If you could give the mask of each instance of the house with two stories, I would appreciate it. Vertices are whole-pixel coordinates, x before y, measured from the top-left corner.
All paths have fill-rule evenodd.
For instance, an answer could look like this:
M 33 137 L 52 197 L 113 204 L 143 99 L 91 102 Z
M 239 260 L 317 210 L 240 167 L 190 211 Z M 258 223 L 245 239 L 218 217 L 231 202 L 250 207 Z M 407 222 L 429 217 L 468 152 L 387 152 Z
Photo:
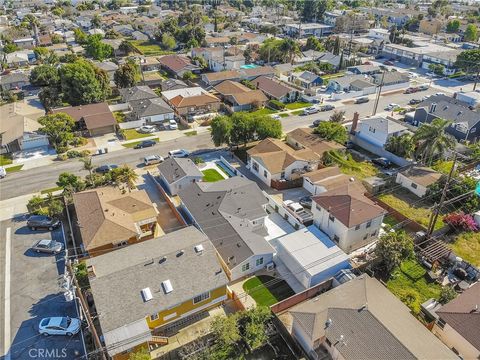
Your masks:
M 162 185 L 169 194 L 170 195 L 177 195 L 180 190 L 195 182 L 202 181 L 204 175 L 198 168 L 190 158 L 181 158 L 169 157 L 158 166 L 160 175 L 159 176 Z
M 225 48 L 224 46 L 217 46 L 219 47 L 196 48 L 192 49 L 192 58 L 196 56 L 201 57 L 206 60 L 209 70 L 216 72 L 240 69 L 241 67 L 245 65 L 245 59 L 243 55 L 243 51 L 236 47 Z M 227 38 L 227 43 L 229 41 Z
M 283 26 L 285 33 L 289 36 L 296 38 L 306 38 L 310 36 L 321 37 L 326 36 L 332 33 L 333 26 L 327 24 L 315 23 L 301 23 L 299 24 L 293 23 L 287 24 Z
M 207 313 L 211 309 L 221 306 L 227 299 L 227 277 L 220 264 L 214 247 L 206 235 L 194 227 L 190 226 L 150 240 L 130 246 L 102 255 L 89 258 L 86 263 L 93 297 L 103 340 L 109 356 L 115 360 L 128 360 L 131 353 L 145 346 L 149 353 L 168 342 L 168 338 L 161 336 L 165 329 L 182 323 L 191 322 Z
M 188 221 L 205 233 L 212 242 L 216 250 L 223 269 L 231 282 L 251 274 L 266 267 L 273 259 L 274 249 L 264 238 L 265 227 L 264 223 L 267 213 L 265 209 L 268 202 L 256 183 L 243 177 L 236 176 L 216 182 L 195 182 L 177 192 L 181 200 L 182 213 L 186 214 Z
M 385 147 L 391 137 L 397 137 L 409 132 L 408 128 L 392 120 L 379 116 L 366 118 L 360 121 L 354 131 L 355 135 L 354 136 L 363 140 L 375 146 L 383 148 Z
M 153 238 L 158 235 L 161 230 L 157 222 L 157 211 L 145 190 L 138 190 L 123 192 L 119 187 L 107 186 L 72 194 L 75 211 L 75 217 L 82 241 L 81 249 L 90 256 L 96 256 L 122 247 Z
M 416 166 L 412 166 L 402 171 L 397 173 L 396 177 L 395 182 L 411 192 L 420 198 L 425 196 L 427 192 L 429 186 L 439 181 L 443 176 L 443 174 L 432 169 L 427 167 Z

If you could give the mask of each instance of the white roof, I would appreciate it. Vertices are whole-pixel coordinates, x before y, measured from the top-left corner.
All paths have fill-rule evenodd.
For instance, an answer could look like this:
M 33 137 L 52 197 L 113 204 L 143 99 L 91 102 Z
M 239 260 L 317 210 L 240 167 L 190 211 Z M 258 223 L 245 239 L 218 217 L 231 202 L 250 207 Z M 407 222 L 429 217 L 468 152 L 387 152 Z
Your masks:
M 183 97 L 188 97 L 200 95 L 203 93 L 206 93 L 206 91 L 200 87 L 189 87 L 191 88 L 187 88 L 172 90 L 162 92 L 162 95 L 165 99 L 170 100 L 175 97 L 179 95 Z
M 120 353 L 145 342 L 151 339 L 151 333 L 145 318 L 143 318 L 137 321 L 108 332 L 104 333 L 104 340 L 110 356 Z
M 324 24 L 316 23 L 302 23 L 301 25 L 299 24 L 287 24 L 287 26 L 292 28 L 299 29 L 301 26 L 301 30 L 313 29 L 326 28 L 331 28 L 332 26 Z
M 349 257 L 337 246 L 332 242 L 328 236 L 313 225 L 307 227 L 286 235 L 278 239 L 278 244 L 287 252 L 312 276 L 320 273 L 342 262 L 348 261 Z

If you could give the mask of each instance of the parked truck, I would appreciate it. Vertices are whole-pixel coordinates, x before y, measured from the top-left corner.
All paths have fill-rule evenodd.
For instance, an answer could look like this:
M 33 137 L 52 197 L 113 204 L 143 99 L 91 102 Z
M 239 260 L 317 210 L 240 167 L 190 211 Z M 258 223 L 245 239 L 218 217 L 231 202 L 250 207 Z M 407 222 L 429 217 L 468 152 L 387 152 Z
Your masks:
M 295 202 L 292 200 L 287 200 L 283 202 L 284 206 L 285 209 L 295 218 L 301 223 L 306 226 L 312 225 L 313 221 L 313 214 L 308 210 L 303 207 L 299 202 Z

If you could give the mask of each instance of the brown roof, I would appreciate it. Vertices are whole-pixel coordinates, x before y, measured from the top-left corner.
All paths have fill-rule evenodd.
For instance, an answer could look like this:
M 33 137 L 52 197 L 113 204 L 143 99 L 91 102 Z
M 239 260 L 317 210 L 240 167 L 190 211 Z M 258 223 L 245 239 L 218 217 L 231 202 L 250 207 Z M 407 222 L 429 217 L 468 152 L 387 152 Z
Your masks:
M 294 89 L 281 83 L 270 78 L 265 76 L 261 76 L 254 80 L 254 84 L 257 88 L 261 90 L 267 94 L 275 98 L 280 98 L 287 95 L 289 93 L 294 90 Z
M 185 97 L 178 95 L 170 100 L 170 103 L 177 108 L 192 106 L 200 106 L 212 103 L 221 102 L 218 98 L 213 95 L 206 93 L 202 93 L 204 94 L 193 96 Z
M 0 107 L 0 119 L 2 119 L 0 122 L 0 146 L 6 145 L 22 137 L 24 133 L 25 121 L 24 117 L 16 113 L 16 103 L 10 103 Z
M 111 125 L 116 125 L 116 121 L 106 102 L 91 104 L 72 107 L 61 108 L 53 110 L 53 113 L 65 113 L 69 115 L 77 122 L 83 120 L 89 130 L 103 127 Z
M 248 88 L 244 85 L 238 82 L 229 80 L 226 80 L 213 87 L 218 92 L 223 95 L 227 95 L 244 92 L 249 92 L 251 89 Z
M 209 82 L 214 81 L 225 80 L 232 79 L 236 79 L 240 78 L 240 73 L 236 70 L 229 70 L 227 71 L 215 72 L 204 74 L 207 79 Z
M 322 156 L 324 152 L 332 150 L 337 150 L 344 149 L 344 146 L 332 141 L 328 141 L 324 140 L 319 136 L 313 133 L 313 130 L 308 128 L 298 128 L 288 133 L 287 132 L 287 137 L 293 140 L 299 144 L 303 147 L 307 147 L 309 148 L 320 156 Z
M 325 193 L 312 198 L 318 205 L 325 209 L 338 220 L 349 228 L 362 224 L 387 212 L 385 210 L 363 195 L 364 189 L 362 185 L 357 182 L 353 182 L 345 185 L 337 187 Z
M 477 282 L 461 294 L 456 298 L 445 305 L 435 312 L 445 321 L 445 322 L 453 328 L 471 344 L 478 350 L 480 350 L 480 283 Z
M 306 177 L 308 177 L 312 183 L 314 183 L 318 181 L 321 181 L 328 178 L 337 176 L 342 174 L 339 167 L 335 166 L 330 166 L 332 167 L 327 167 L 316 170 L 309 172 L 306 173 L 301 176 Z
M 114 187 L 102 187 L 73 194 L 73 200 L 83 242 L 86 250 L 97 248 L 102 246 L 125 241 L 140 234 L 138 223 L 144 220 L 156 221 L 157 213 L 150 200 L 145 190 L 139 190 L 123 193 L 121 189 Z
M 255 77 L 265 75 L 273 75 L 275 72 L 274 68 L 270 66 L 258 66 L 260 67 L 245 69 L 240 70 L 246 75 L 249 77 Z
M 356 188 L 363 194 L 366 190 L 361 183 L 357 181 L 354 177 L 342 173 L 338 167 L 327 167 L 303 174 L 302 176 L 307 178 L 316 185 L 324 187 L 326 191 L 330 191 L 334 190 L 338 188 L 347 188 L 351 184 L 355 183 Z
M 235 93 L 231 95 L 235 101 L 238 105 L 244 105 L 251 104 L 257 102 L 265 102 L 269 100 L 267 98 L 261 90 L 252 90 L 247 92 Z
M 207 37 L 206 36 L 205 41 L 207 44 L 220 43 L 229 43 L 230 39 L 229 37 Z
M 175 72 L 177 72 L 192 64 L 190 62 L 187 58 L 176 55 L 166 55 L 158 59 L 159 63 Z
M 426 167 L 412 167 L 402 172 L 402 176 L 403 175 L 417 184 L 427 187 L 437 182 L 444 175 L 430 168 Z

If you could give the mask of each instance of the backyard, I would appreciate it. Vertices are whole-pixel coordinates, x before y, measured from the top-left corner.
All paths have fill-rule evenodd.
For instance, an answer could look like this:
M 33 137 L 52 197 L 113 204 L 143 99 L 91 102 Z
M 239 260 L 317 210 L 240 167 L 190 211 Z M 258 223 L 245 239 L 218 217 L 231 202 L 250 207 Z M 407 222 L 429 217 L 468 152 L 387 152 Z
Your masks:
M 276 279 L 270 276 L 264 275 L 259 275 L 251 278 L 244 283 L 243 286 L 244 291 L 248 293 L 255 301 L 260 306 L 270 306 L 295 294 L 288 284 L 283 280 Z
M 213 169 L 207 169 L 202 171 L 203 175 L 204 173 L 203 181 L 208 182 L 214 182 L 219 181 L 224 179 L 224 178 L 217 170 Z
M 160 45 L 154 42 L 150 41 L 136 40 L 131 41 L 131 42 L 134 47 L 144 55 L 147 56 L 157 56 L 161 55 L 170 54 L 174 52 L 163 50 Z
M 418 314 L 420 311 L 422 303 L 431 298 L 439 299 L 441 290 L 441 286 L 435 283 L 429 283 L 425 277 L 426 271 L 416 259 L 405 260 L 399 267 L 394 270 L 390 278 L 387 282 L 388 289 L 411 309 L 414 314 Z
M 473 265 L 480 267 L 480 232 L 464 232 L 455 237 L 455 241 L 447 245 L 455 254 Z
M 364 161 L 357 161 L 353 158 L 351 154 L 344 155 L 343 153 L 336 151 L 331 151 L 324 155 L 327 162 L 328 163 L 324 165 L 338 165 L 343 173 L 356 177 L 360 180 L 370 177 L 378 175 L 378 171 L 376 167 L 372 164 L 368 162 Z

